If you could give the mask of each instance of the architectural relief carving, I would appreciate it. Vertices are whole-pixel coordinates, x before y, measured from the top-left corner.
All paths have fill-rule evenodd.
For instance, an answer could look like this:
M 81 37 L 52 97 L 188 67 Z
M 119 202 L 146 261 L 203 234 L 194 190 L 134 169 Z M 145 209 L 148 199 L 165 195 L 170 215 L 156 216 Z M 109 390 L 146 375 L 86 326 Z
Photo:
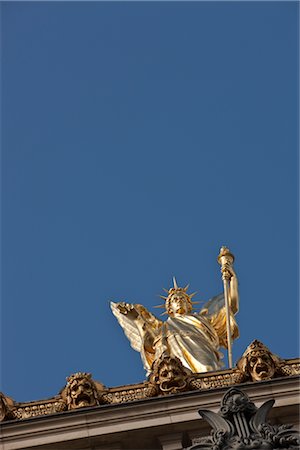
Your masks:
M 188 368 L 184 367 L 180 360 L 176 357 L 169 356 L 165 354 L 155 361 L 152 367 L 152 372 L 150 376 L 150 381 L 157 389 L 158 393 L 163 395 L 172 394 L 189 390 L 194 388 L 190 386 L 190 382 L 192 373 Z
M 194 389 L 212 389 L 230 386 L 241 383 L 245 380 L 245 376 L 240 370 L 236 369 L 231 369 L 230 372 L 226 373 L 219 372 L 219 373 L 206 374 L 206 377 L 204 374 L 198 375 L 193 377 L 190 382 L 190 386 Z
M 97 387 L 96 384 L 92 379 L 90 373 L 85 373 L 79 372 L 74 374 L 67 378 L 67 383 L 66 387 L 62 390 L 62 398 L 66 400 L 67 405 L 67 409 L 70 410 L 85 407 L 90 407 L 98 405 L 104 402 L 101 402 L 102 394 L 104 390 L 104 386 L 99 382 Z
M 131 390 L 125 387 L 122 389 L 116 388 L 109 390 L 103 395 L 102 399 L 105 404 L 114 404 L 125 403 L 141 399 L 157 396 L 158 394 L 156 387 L 150 383 L 145 382 L 138 387 L 132 386 Z
M 39 402 L 35 402 L 22 404 L 16 404 L 15 408 L 12 412 L 13 419 L 25 419 L 40 416 L 58 413 L 66 410 L 67 408 L 66 402 L 58 395 L 56 398 Z
M 247 395 L 238 389 L 231 388 L 223 397 L 219 414 L 213 412 L 208 410 L 200 410 L 199 413 L 213 428 L 211 436 L 198 439 L 198 443 L 189 448 L 189 450 L 239 450 L 262 449 L 299 449 L 300 439 L 298 431 L 292 429 L 292 425 L 270 425 L 267 421 L 268 414 L 274 404 L 274 400 L 270 400 L 264 403 L 259 409 L 252 403 Z
M 0 393 L 0 422 L 4 420 L 7 420 L 14 417 L 13 416 L 12 411 L 14 407 L 14 401 L 10 398 L 6 396 L 1 392 Z
M 273 354 L 264 344 L 257 340 L 254 340 L 248 347 L 237 364 L 238 369 L 244 374 L 245 380 L 249 379 L 253 381 L 259 381 L 268 380 L 280 376 L 299 374 L 299 365 L 294 364 L 294 367 L 287 365 L 285 361 L 281 359 L 276 355 Z
M 116 404 L 125 403 L 157 396 L 161 396 L 193 390 L 205 390 L 233 386 L 244 382 L 265 380 L 276 377 L 300 375 L 300 366 L 299 359 L 283 360 L 274 355 L 259 341 L 253 341 L 239 361 L 236 368 L 204 373 L 192 373 L 188 368 L 184 367 L 180 360 L 165 353 L 151 366 L 151 373 L 148 380 L 135 385 L 107 388 L 101 383 L 92 379 L 91 373 L 77 373 L 68 377 L 66 385 L 59 394 L 49 399 L 34 402 L 18 403 L 0 392 L 0 421 L 16 419 L 17 420 L 58 413 L 67 410 L 73 410 L 105 404 Z
M 280 366 L 280 375 L 283 376 L 287 376 L 300 375 L 300 364 L 298 363 L 294 363 L 291 361 L 285 361 L 282 364 L 281 368 Z

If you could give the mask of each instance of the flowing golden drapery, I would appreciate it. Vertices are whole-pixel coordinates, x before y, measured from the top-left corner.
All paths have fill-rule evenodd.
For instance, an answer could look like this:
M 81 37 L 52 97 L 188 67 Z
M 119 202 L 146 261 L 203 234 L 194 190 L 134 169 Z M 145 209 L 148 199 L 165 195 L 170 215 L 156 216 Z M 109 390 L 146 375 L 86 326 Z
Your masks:
M 221 369 L 223 365 L 221 361 L 222 355 L 219 351 L 219 346 L 227 347 L 225 302 L 223 293 L 209 300 L 203 307 L 199 313 L 175 314 L 164 322 L 158 319 L 143 306 L 138 304 L 111 303 L 112 312 L 118 320 L 130 342 L 132 347 L 141 354 L 145 370 L 149 373 L 154 360 L 158 358 L 165 352 L 172 356 L 178 357 L 184 366 L 197 373 Z M 231 280 L 230 319 L 230 328 L 232 339 L 238 338 L 239 332 L 234 316 L 238 310 L 238 294 L 237 281 L 235 273 Z M 119 305 L 127 305 L 127 308 L 135 311 L 135 317 L 121 312 Z

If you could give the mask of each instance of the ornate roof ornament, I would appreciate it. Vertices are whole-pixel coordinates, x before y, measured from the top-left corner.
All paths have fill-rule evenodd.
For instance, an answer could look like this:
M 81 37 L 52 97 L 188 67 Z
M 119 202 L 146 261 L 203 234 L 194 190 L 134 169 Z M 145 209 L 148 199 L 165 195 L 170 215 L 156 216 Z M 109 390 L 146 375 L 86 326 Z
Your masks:
M 275 377 L 284 375 L 283 371 L 284 361 L 270 351 L 264 344 L 257 340 L 254 340 L 247 348 L 243 355 L 237 363 L 237 367 L 244 373 L 246 377 L 252 379 L 252 381 L 259 381 L 271 379 Z
M 156 387 L 158 395 L 165 395 L 177 393 L 187 391 L 193 389 L 190 385 L 191 378 L 192 372 L 188 369 L 184 367 L 179 358 L 170 356 L 166 351 L 159 359 L 155 361 L 152 367 L 152 372 L 149 379 L 151 384 L 152 384 Z
M 247 381 L 261 381 L 250 377 L 249 372 L 244 372 L 238 368 L 202 373 L 192 373 L 188 368 L 184 367 L 179 358 L 171 356 L 165 351 L 152 365 L 149 380 L 133 385 L 114 387 L 110 388 L 93 379 L 90 373 L 80 372 L 68 376 L 66 386 L 56 395 L 51 398 L 28 402 L 17 402 L 0 392 L 0 421 L 19 420 L 58 413 L 68 410 L 76 410 L 82 408 L 108 404 L 121 404 L 151 397 L 164 396 L 182 392 L 195 390 L 204 391 L 234 386 Z M 274 377 L 296 376 L 300 374 L 300 359 L 280 360 L 281 364 L 276 370 Z
M 9 397 L 5 396 L 1 391 L 0 394 L 0 422 L 4 420 L 8 420 L 14 418 L 11 412 L 14 405 L 14 401 Z
M 210 424 L 213 428 L 211 436 L 198 439 L 198 443 L 189 448 L 189 450 L 235 450 L 266 449 L 270 450 L 275 449 L 299 449 L 300 439 L 298 431 L 292 429 L 293 425 L 270 425 L 267 421 L 268 415 L 275 402 L 273 399 L 266 402 L 258 409 L 245 393 L 235 388 L 231 388 L 224 396 L 221 403 L 221 408 L 218 414 L 208 410 L 199 410 L 200 416 Z
M 95 406 L 100 404 L 101 395 L 101 391 L 104 390 L 104 386 L 98 382 L 98 387 L 94 382 L 90 373 L 79 372 L 72 375 L 67 378 L 67 383 L 66 387 L 62 390 L 62 398 L 66 400 L 67 408 L 69 410 L 86 407 L 90 407 Z

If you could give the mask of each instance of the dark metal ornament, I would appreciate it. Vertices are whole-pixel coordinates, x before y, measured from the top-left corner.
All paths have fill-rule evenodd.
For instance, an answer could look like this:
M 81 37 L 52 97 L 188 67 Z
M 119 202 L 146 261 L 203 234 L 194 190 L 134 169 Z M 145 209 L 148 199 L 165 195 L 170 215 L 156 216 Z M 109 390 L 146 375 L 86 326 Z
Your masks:
M 213 412 L 208 410 L 199 410 L 200 416 L 208 422 L 213 428 L 211 436 L 199 440 L 201 441 L 188 449 L 191 450 L 255 450 L 253 449 L 265 450 L 286 449 L 295 450 L 300 448 L 300 440 L 298 431 L 292 429 L 294 425 L 270 425 L 267 421 L 267 417 L 275 402 L 273 399 L 266 402 L 258 408 L 252 403 L 247 395 L 236 388 L 231 388 L 223 397 L 219 414 Z

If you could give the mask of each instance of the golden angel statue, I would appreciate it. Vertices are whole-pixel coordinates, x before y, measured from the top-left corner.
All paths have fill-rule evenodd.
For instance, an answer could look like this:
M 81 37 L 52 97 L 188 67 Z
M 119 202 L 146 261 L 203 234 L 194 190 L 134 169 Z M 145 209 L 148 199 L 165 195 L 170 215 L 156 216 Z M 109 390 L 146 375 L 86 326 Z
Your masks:
M 173 277 L 173 287 L 166 291 L 168 295 L 164 297 L 166 304 L 158 306 L 165 308 L 169 318 L 165 321 L 161 321 L 140 304 L 131 304 L 124 302 L 117 303 L 111 302 L 111 309 L 129 340 L 133 348 L 140 353 L 147 374 L 151 373 L 151 367 L 154 361 L 161 357 L 163 353 L 179 358 L 184 366 L 196 373 L 218 370 L 223 366 L 221 360 L 223 356 L 219 351 L 220 346 L 227 348 L 227 336 L 226 332 L 227 322 L 224 294 L 221 294 L 209 300 L 199 312 L 193 312 L 193 305 L 200 302 L 193 302 L 192 298 L 195 294 L 188 294 L 188 285 L 184 288 L 178 287 L 176 280 Z M 231 263 L 226 263 L 221 269 L 229 281 L 230 338 L 233 340 L 239 336 L 239 331 L 234 316 L 238 311 L 239 298 L 237 277 Z

